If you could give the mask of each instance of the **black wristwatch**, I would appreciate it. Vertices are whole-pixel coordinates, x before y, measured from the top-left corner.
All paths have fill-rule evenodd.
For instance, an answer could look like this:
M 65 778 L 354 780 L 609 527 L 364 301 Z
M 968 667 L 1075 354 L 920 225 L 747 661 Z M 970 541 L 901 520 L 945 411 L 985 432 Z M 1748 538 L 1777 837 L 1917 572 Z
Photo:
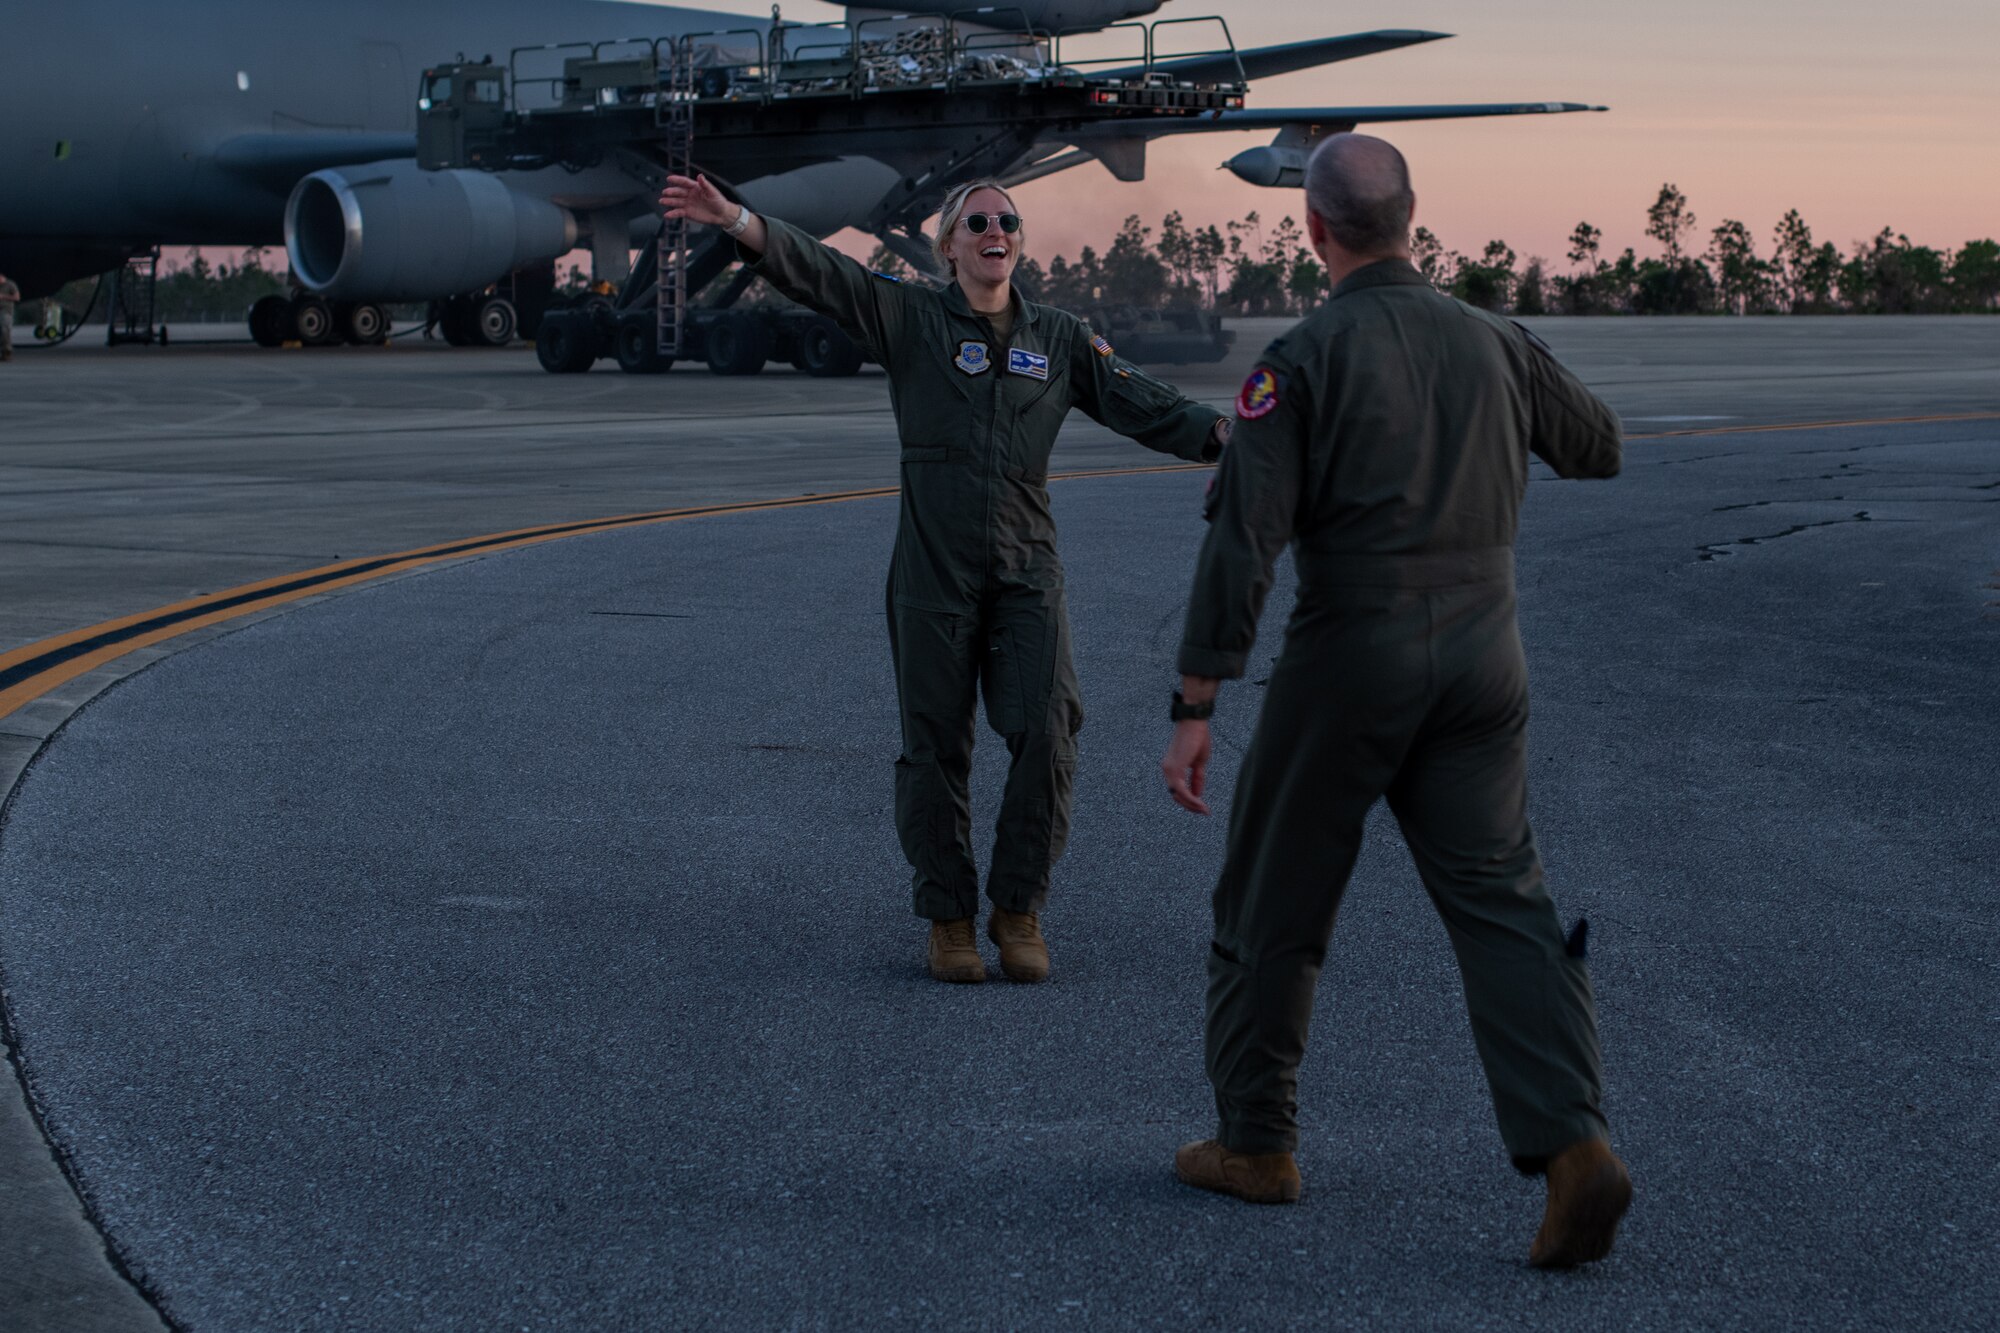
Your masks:
M 1179 689 L 1174 689 L 1172 696 L 1172 703 L 1170 709 L 1170 720 L 1177 722 L 1185 720 L 1207 720 L 1212 717 L 1215 707 L 1214 698 L 1202 703 L 1188 703 L 1183 697 Z

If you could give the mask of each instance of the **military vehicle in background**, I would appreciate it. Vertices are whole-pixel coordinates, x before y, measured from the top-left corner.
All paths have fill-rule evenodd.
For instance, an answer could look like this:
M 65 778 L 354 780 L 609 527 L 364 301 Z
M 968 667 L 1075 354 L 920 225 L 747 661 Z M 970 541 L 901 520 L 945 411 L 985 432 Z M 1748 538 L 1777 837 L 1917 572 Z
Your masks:
M 1235 332 L 1224 328 L 1220 313 L 1197 306 L 1179 303 L 1162 308 L 1109 305 L 1076 311 L 1125 358 L 1138 364 L 1179 365 L 1216 363 L 1223 359 L 1237 340 Z
M 823 236 L 854 228 L 922 267 L 925 223 L 951 185 L 981 175 L 1019 184 L 1096 163 L 1120 183 L 1144 179 L 1147 143 L 1165 134 L 1261 131 L 1278 137 L 1227 164 L 1242 180 L 1288 187 L 1318 137 L 1366 123 L 1592 110 L 1574 102 L 1246 109 L 1251 81 L 1436 41 L 1445 33 L 1388 29 L 1238 50 L 1221 18 L 1136 19 L 1159 12 L 1166 0 L 1027 0 L 969 9 L 959 0 L 845 5 L 846 21 L 816 25 L 688 7 L 595 0 L 186 0 L 93 0 L 88 4 L 0 5 L 0 49 L 33 57 L 0 85 L 0 148 L 11 164 L 0 202 L 0 265 L 32 301 L 79 277 L 114 273 L 121 338 L 157 342 L 151 288 L 162 246 L 286 246 L 295 296 L 261 303 L 251 325 L 260 342 L 378 341 L 391 305 L 433 302 L 446 337 L 481 344 L 546 324 L 535 312 L 560 257 L 588 246 L 594 286 L 622 290 L 636 247 L 659 247 L 658 178 L 678 154 L 749 205 Z M 727 269 L 707 237 L 670 238 L 672 300 L 656 303 L 659 346 L 685 358 L 745 329 L 690 302 Z M 443 63 L 490 70 L 476 106 L 430 80 Z M 807 353 L 813 329 L 783 319 L 765 326 L 772 354 Z M 419 143 L 418 119 L 485 149 L 441 156 Z M 458 109 L 459 126 L 428 120 L 424 102 Z

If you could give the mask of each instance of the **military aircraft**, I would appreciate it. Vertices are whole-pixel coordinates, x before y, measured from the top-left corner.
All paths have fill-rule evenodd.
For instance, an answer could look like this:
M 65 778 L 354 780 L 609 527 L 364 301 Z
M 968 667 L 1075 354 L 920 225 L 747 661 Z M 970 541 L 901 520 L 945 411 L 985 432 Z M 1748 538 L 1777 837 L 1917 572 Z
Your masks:
M 1137 24 L 1166 0 L 1028 0 L 970 10 L 961 0 L 906 0 L 895 11 L 849 4 L 844 24 L 809 25 L 695 8 L 598 0 L 212 0 L 165 6 L 154 0 L 82 0 L 71 5 L 10 5 L 0 12 L 0 49 L 16 53 L 16 75 L 0 83 L 0 266 L 33 298 L 167 245 L 287 246 L 297 296 L 252 325 L 260 340 L 373 341 L 387 331 L 383 302 L 437 300 L 455 310 L 462 341 L 506 342 L 519 313 L 494 283 L 540 273 L 580 243 L 591 246 L 598 277 L 618 282 L 655 221 L 659 163 L 619 145 L 438 171 L 418 162 L 419 95 L 429 110 L 438 69 L 488 65 L 507 74 L 496 88 L 520 128 L 576 103 L 577 70 L 690 52 L 719 138 L 696 146 L 694 160 L 747 202 L 823 235 L 856 226 L 922 262 L 922 218 L 954 181 L 975 173 L 1021 182 L 1096 162 L 1122 182 L 1143 177 L 1145 143 L 1163 134 L 1272 130 L 1277 138 L 1227 164 L 1250 183 L 1293 186 L 1318 135 L 1371 122 L 1596 110 L 1572 102 L 1259 109 L 1211 95 L 1257 79 L 1437 40 L 1447 34 L 1409 30 L 1367 32 L 1238 51 L 1226 34 L 1189 41 L 1195 19 Z M 1025 87 L 1066 71 L 1083 33 L 1100 37 L 1083 73 L 1125 87 L 1209 90 L 1201 114 L 1143 115 L 1124 105 L 1005 117 L 932 66 L 941 31 L 950 60 L 1011 65 Z M 808 98 L 786 105 L 786 88 L 836 87 L 852 96 Z M 631 90 L 610 84 L 592 91 L 607 113 Z M 869 98 L 883 69 L 904 97 Z

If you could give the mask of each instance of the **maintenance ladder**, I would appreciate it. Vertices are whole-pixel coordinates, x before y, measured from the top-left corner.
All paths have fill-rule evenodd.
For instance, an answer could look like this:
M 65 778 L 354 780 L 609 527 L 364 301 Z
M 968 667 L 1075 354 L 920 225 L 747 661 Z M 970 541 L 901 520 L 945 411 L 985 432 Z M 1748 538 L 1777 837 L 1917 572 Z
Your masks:
M 655 110 L 656 122 L 661 132 L 656 150 L 667 174 L 692 177 L 695 98 L 694 53 L 692 43 L 685 38 L 673 44 Z M 688 291 L 689 225 L 686 219 L 664 217 L 656 243 L 656 282 L 657 352 L 664 358 L 678 358 L 684 353 Z

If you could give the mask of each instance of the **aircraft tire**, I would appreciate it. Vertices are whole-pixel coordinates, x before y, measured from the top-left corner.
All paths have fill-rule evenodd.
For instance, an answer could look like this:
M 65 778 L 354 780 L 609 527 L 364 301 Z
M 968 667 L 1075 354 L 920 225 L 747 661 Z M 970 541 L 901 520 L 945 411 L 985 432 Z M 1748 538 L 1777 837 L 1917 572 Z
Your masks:
M 830 319 L 824 316 L 816 316 L 801 333 L 798 340 L 799 354 L 794 364 L 809 376 L 825 378 L 849 376 L 857 372 L 865 359 L 851 339 Z
M 476 345 L 490 347 L 504 347 L 514 342 L 519 326 L 518 315 L 514 304 L 506 298 L 495 296 L 471 303 L 470 341 Z
M 590 370 L 598 355 L 597 337 L 587 318 L 570 311 L 553 311 L 546 314 L 541 321 L 536 343 L 538 361 L 547 372 L 560 374 L 581 373 Z
M 464 298 L 452 297 L 438 302 L 437 330 L 449 346 L 464 347 L 471 344 L 471 314 L 468 303 Z
M 324 347 L 339 342 L 342 336 L 333 308 L 322 298 L 307 293 L 293 299 L 291 307 L 298 340 L 310 347 Z
M 659 354 L 657 330 L 650 318 L 624 320 L 618 327 L 615 337 L 614 353 L 621 370 L 631 374 L 648 374 L 661 373 L 671 368 L 674 359 Z
M 249 332 L 258 346 L 274 349 L 295 338 L 297 334 L 290 301 L 283 296 L 272 294 L 259 298 L 252 306 L 248 314 Z
M 386 308 L 371 302 L 363 302 L 344 307 L 341 311 L 344 336 L 349 343 L 357 345 L 380 345 L 387 341 L 390 330 L 390 318 Z
M 761 372 L 769 357 L 771 339 L 767 326 L 755 315 L 733 314 L 718 321 L 709 329 L 707 337 L 707 362 L 711 373 L 725 376 L 754 375 Z

